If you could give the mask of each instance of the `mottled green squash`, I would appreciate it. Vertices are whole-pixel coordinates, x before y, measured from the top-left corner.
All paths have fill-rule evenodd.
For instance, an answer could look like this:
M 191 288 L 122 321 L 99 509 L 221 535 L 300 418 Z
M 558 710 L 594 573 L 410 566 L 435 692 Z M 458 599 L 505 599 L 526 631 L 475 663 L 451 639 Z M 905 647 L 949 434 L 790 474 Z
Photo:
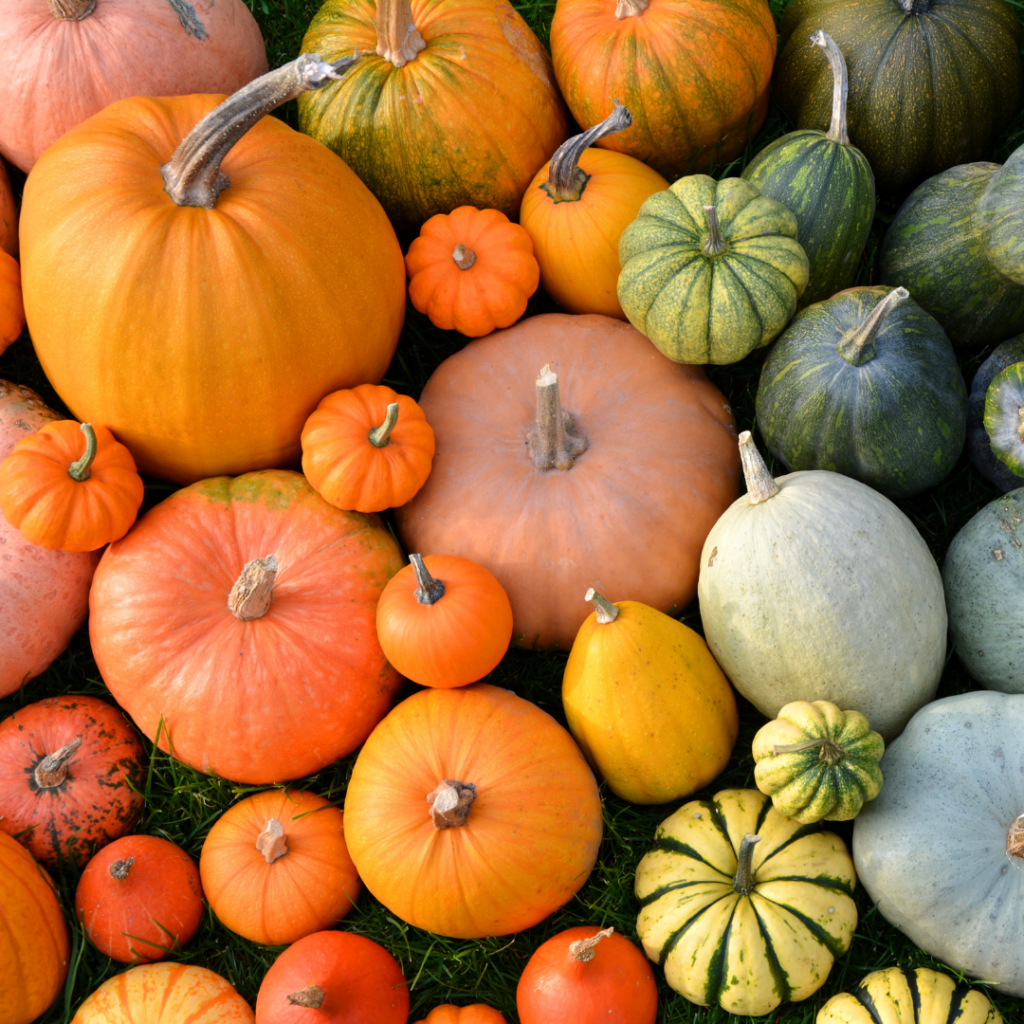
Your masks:
M 761 196 L 756 188 L 739 178 L 714 179 L 702 174 L 678 179 L 669 189 L 654 194 L 644 202 L 637 217 L 624 231 L 619 241 L 620 274 L 616 292 L 627 318 L 664 354 L 676 362 L 691 364 L 735 363 L 754 349 L 775 339 L 788 322 L 807 283 L 810 264 L 797 240 L 797 218 L 779 202 Z
M 1000 344 L 996 348 L 979 368 L 973 380 L 968 400 L 967 429 L 967 451 L 972 464 L 982 477 L 1004 492 L 1024 486 L 1024 477 L 1017 475 L 993 453 L 984 421 L 986 399 L 989 386 L 999 373 L 1010 365 L 1024 360 L 1024 335 L 1018 335 Z
M 1024 361 L 1009 365 L 997 375 L 987 389 L 985 407 L 984 422 L 993 454 L 1017 476 L 1024 476 Z
M 848 80 L 846 63 L 837 45 L 826 33 L 818 32 L 811 38 L 815 46 L 823 47 L 833 74 L 833 101 L 831 126 L 828 131 L 804 130 L 784 135 L 757 154 L 741 175 L 757 187 L 764 196 L 779 201 L 795 214 L 798 224 L 798 239 L 810 262 L 810 280 L 800 300 L 801 307 L 826 299 L 840 290 L 852 286 L 873 220 L 875 205 L 874 176 L 865 156 L 849 142 L 846 115 Z
M 1018 285 L 1024 285 L 1024 219 L 1021 214 L 1024 207 L 1024 145 L 1013 152 L 1001 168 L 994 174 L 978 204 L 978 219 L 986 254 L 996 270 Z

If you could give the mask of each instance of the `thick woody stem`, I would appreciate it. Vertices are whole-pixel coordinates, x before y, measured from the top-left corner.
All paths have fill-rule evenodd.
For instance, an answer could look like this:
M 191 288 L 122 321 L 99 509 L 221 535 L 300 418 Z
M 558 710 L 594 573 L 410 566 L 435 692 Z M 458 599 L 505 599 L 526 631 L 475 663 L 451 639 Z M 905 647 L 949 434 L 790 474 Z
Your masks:
M 585 596 L 585 600 L 594 604 L 596 612 L 596 619 L 599 624 L 608 624 L 615 621 L 619 614 L 618 607 L 599 594 L 593 588 L 589 588 Z
M 399 403 L 391 403 L 387 406 L 385 421 L 381 426 L 371 430 L 368 436 L 371 444 L 378 448 L 384 448 L 389 442 L 390 436 L 397 422 L 399 413 Z
M 709 256 L 718 256 L 724 254 L 729 248 L 728 244 L 722 236 L 717 210 L 714 206 L 704 206 L 708 231 L 707 236 L 703 244 L 703 252 Z
M 418 586 L 414 594 L 418 602 L 423 605 L 433 605 L 445 595 L 445 587 L 442 581 L 437 580 L 432 577 L 426 567 L 420 554 L 410 554 L 409 557 Z
M 275 818 L 271 818 L 259 834 L 255 844 L 256 850 L 263 854 L 267 864 L 271 864 L 288 853 L 287 837 L 285 836 L 281 822 Z
M 475 252 L 460 242 L 454 249 L 452 255 L 453 260 L 460 270 L 469 270 L 475 263 L 477 258 Z
M 752 439 L 750 431 L 743 431 L 738 438 L 738 442 L 742 467 L 750 504 L 756 504 L 769 499 L 779 493 L 780 489 L 772 476 Z
M 117 881 L 125 881 L 129 876 L 130 871 L 135 859 L 130 857 L 125 860 L 118 860 L 112 863 L 109 868 L 110 876 Z
M 194 126 L 178 146 L 169 162 L 160 168 L 169 195 L 177 205 L 214 209 L 219 195 L 231 183 L 220 170 L 223 159 L 239 139 L 264 116 L 281 105 L 306 92 L 318 89 L 338 79 L 360 56 L 357 50 L 352 56 L 329 64 L 321 62 L 318 55 L 302 54 L 295 60 L 254 80 L 232 95 Z
M 410 0 L 378 0 L 376 11 L 377 42 L 376 53 L 398 68 L 415 59 L 416 55 L 426 48 L 426 43 L 414 23 Z
M 847 128 L 848 76 L 847 66 L 841 50 L 832 38 L 822 30 L 818 30 L 810 37 L 812 45 L 822 47 L 831 67 L 834 81 L 831 124 L 826 137 L 831 141 L 845 146 L 850 144 Z
M 318 985 L 312 985 L 302 990 L 291 994 L 286 997 L 287 1004 L 292 1005 L 296 1005 L 305 1008 L 319 1009 L 322 1006 L 325 996 L 324 990 Z
M 578 456 L 588 448 L 586 438 L 575 432 L 571 415 L 562 411 L 557 376 L 547 364 L 541 370 L 536 381 L 537 405 L 537 420 L 528 432 L 527 438 L 530 454 L 537 468 L 544 470 L 553 468 L 568 470 Z
M 890 314 L 909 299 L 909 292 L 905 288 L 897 287 L 878 303 L 869 316 L 863 323 L 845 333 L 837 344 L 837 351 L 846 361 L 855 366 L 860 366 L 877 357 L 877 335 L 883 323 Z
M 642 15 L 649 5 L 650 0 L 616 0 L 616 4 L 615 17 L 620 20 L 629 17 L 633 17 Z
M 83 742 L 80 736 L 55 752 L 43 758 L 36 767 L 34 774 L 36 785 L 40 788 L 54 788 L 64 783 L 67 775 L 69 763 Z
M 1007 839 L 1007 854 L 1016 858 L 1024 860 L 1024 813 L 1016 818 L 1009 828 Z
M 633 117 L 628 109 L 615 100 L 613 112 L 603 121 L 579 135 L 570 138 L 557 149 L 550 162 L 548 181 L 540 186 L 555 202 L 576 201 L 580 199 L 590 177 L 578 165 L 580 157 L 584 151 L 602 137 L 621 131 L 631 126 Z
M 451 827 L 460 827 L 466 824 L 470 808 L 476 796 L 475 784 L 446 779 L 427 795 L 426 800 L 430 806 L 430 817 L 435 828 L 441 830 Z
M 601 940 L 612 935 L 615 930 L 612 926 L 597 932 L 594 936 L 584 939 L 573 941 L 569 947 L 569 955 L 578 962 L 585 963 L 591 961 L 594 957 L 595 948 Z
M 760 836 L 748 833 L 743 837 L 737 859 L 737 871 L 733 881 L 733 889 L 741 895 L 748 896 L 754 887 L 754 881 L 752 869 L 753 850 L 756 843 L 760 841 Z
M 233 586 L 228 598 L 228 608 L 236 618 L 246 622 L 261 617 L 269 610 L 272 600 L 272 592 L 278 568 L 275 556 L 272 554 L 263 558 L 255 559 L 246 564 Z
M 79 482 L 86 480 L 90 477 L 90 468 L 97 452 L 97 437 L 91 424 L 81 423 L 81 429 L 86 439 L 86 451 L 80 459 L 70 464 L 68 472 L 73 479 Z
M 773 746 L 772 755 L 795 753 L 815 748 L 820 748 L 819 759 L 830 764 L 835 764 L 842 758 L 843 752 L 835 743 L 824 737 L 818 737 L 803 743 L 781 746 Z
M 78 21 L 84 19 L 92 13 L 97 0 L 48 0 L 48 7 L 53 17 L 59 20 L 70 21 Z

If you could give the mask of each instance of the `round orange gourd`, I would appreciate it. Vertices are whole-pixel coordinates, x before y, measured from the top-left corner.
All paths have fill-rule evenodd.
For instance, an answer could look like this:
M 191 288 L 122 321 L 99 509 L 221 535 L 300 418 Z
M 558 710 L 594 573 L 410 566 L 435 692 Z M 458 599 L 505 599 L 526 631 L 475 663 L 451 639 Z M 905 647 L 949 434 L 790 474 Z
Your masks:
M 598 145 L 642 159 L 669 180 L 709 168 L 721 169 L 742 151 L 764 123 L 768 105 L 770 81 L 778 35 L 766 0 L 558 0 L 551 28 L 550 45 L 558 84 L 576 121 L 585 130 L 599 123 L 606 115 L 609 101 L 619 99 L 634 115 L 632 128 L 602 139 Z
M 409 1012 L 409 989 L 400 965 L 384 947 L 364 937 L 341 931 L 320 931 L 300 939 L 279 955 L 263 979 L 256 1001 L 256 1024 L 406 1024 Z
M 25 317 L 21 284 L 21 269 L 17 260 L 0 248 L 0 353 L 20 337 L 25 324 Z
M 363 883 L 387 908 L 413 926 L 451 937 L 468 938 L 508 934 L 533 926 L 568 901 L 586 880 L 594 864 L 602 832 L 601 805 L 593 775 L 569 734 L 543 711 L 509 691 L 480 683 L 460 689 L 423 689 L 401 703 L 374 730 L 357 757 L 347 791 L 345 809 L 348 845 Z
M 583 926 L 565 930 L 545 942 L 532 955 L 519 980 L 516 999 L 521 1024 L 602 1024 L 613 1020 L 620 1024 L 655 1024 L 658 1003 L 655 977 L 647 958 L 637 946 L 611 928 L 601 930 Z
M 197 929 L 204 913 L 199 871 L 191 857 L 182 849 L 166 839 L 148 835 L 129 835 L 116 840 L 105 847 L 88 862 L 79 880 L 75 895 L 75 913 L 89 938 L 101 953 L 123 963 L 156 961 L 186 945 Z
M 30 1024 L 48 1008 L 62 987 L 68 970 L 69 941 L 64 917 L 50 880 L 25 849 L 6 833 L 0 832 L 0 903 L 3 925 L 0 932 L 0 1024 Z
M 364 384 L 353 389 L 338 391 L 326 396 L 307 420 L 301 434 L 303 472 L 315 490 L 329 503 L 339 508 L 364 512 L 379 512 L 405 503 L 419 490 L 429 475 L 435 446 L 433 432 L 417 403 L 410 397 L 398 394 L 387 386 Z
M 132 453 L 141 472 L 180 482 L 299 462 L 301 426 L 325 393 L 381 379 L 394 351 L 404 315 L 404 267 L 396 236 L 379 204 L 349 168 L 328 150 L 264 113 L 303 90 L 327 83 L 339 72 L 305 55 L 250 84 L 219 106 L 220 96 L 137 97 L 112 104 L 63 136 L 39 160 L 26 184 L 20 221 L 25 311 L 37 354 L 47 377 L 78 420 L 107 425 Z
M 464 1007 L 457 1007 L 451 1004 L 445 1004 L 434 1008 L 427 1014 L 426 1018 L 417 1022 L 417 1024 L 507 1024 L 506 1018 L 498 1011 L 484 1004 L 477 1003 Z
M 421 685 L 444 688 L 457 687 L 477 681 L 494 669 L 507 651 L 513 629 L 512 610 L 503 588 L 489 571 L 467 559 L 446 555 L 424 557 L 411 553 L 410 564 L 398 572 L 385 587 L 377 607 L 377 630 L 381 646 L 390 663 L 403 675 Z
M 118 442 L 107 428 L 60 419 L 20 441 L 0 466 L 0 512 L 31 542 L 41 547 L 75 552 L 95 550 L 122 537 L 134 523 L 144 495 L 144 487 L 128 448 Z
M 641 204 L 653 193 L 667 189 L 670 184 L 654 169 L 626 154 L 590 148 L 597 140 L 630 126 L 633 117 L 626 108 L 617 103 L 612 114 L 594 128 L 563 143 L 550 162 L 538 171 L 523 196 L 519 222 L 532 238 L 544 290 L 563 308 L 572 313 L 595 313 L 626 319 L 617 297 L 617 282 L 620 270 L 618 242 L 624 228 L 637 217 Z
M 349 912 L 360 890 L 359 879 L 347 848 L 343 813 L 323 798 L 309 791 L 273 789 L 252 795 L 229 808 L 213 825 L 204 843 L 200 859 L 201 882 L 210 907 L 225 926 L 250 941 L 268 945 L 286 944 L 336 923 Z
M 448 214 L 436 214 L 425 223 L 406 255 L 410 299 L 417 310 L 426 314 L 434 325 L 445 330 L 454 329 L 469 337 L 481 337 L 499 328 L 508 327 L 521 317 L 540 280 L 540 271 L 530 235 L 498 210 L 460 206 Z

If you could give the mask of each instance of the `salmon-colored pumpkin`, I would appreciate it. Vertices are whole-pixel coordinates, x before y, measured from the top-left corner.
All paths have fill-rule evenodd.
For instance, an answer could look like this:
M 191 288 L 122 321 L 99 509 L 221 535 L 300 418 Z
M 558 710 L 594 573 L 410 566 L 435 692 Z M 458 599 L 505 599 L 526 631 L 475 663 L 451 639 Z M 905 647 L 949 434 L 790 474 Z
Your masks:
M 446 1004 L 436 1007 L 430 1011 L 425 1018 L 416 1024 L 507 1024 L 506 1018 L 498 1011 L 484 1004 L 478 1003 L 463 1007 L 457 1007 L 451 1004 Z
M 194 93 L 232 92 L 267 70 L 266 54 L 260 30 L 243 0 L 192 0 L 184 5 L 155 0 L 4 0 L 0 31 L 0 50 L 4 55 L 5 72 L 0 89 L 0 154 L 27 172 L 42 152 L 65 132 L 117 99 L 138 95 L 167 96 Z
M 398 545 L 377 517 L 338 510 L 321 499 L 299 473 L 268 469 L 233 479 L 219 476 L 177 492 L 145 514 L 126 537 L 106 549 L 91 592 L 90 639 L 103 680 L 146 736 L 193 767 L 244 783 L 279 782 L 312 774 L 355 749 L 384 715 L 400 682 L 376 641 L 375 609 L 382 588 L 403 563 Z
M 360 882 L 347 848 L 342 811 L 311 791 L 273 789 L 252 795 L 229 808 L 213 825 L 204 843 L 200 859 L 202 886 L 212 910 L 226 927 L 253 942 L 274 945 L 288 944 L 334 924 L 349 912 L 360 890 Z
M 20 337 L 25 324 L 25 318 L 21 284 L 21 268 L 16 259 L 0 248 L 0 353 Z
M 5 164 L 0 159 L 0 249 L 12 256 L 17 256 L 19 247 L 18 240 L 17 210 L 10 179 Z
M 25 187 L 21 221 L 23 284 L 26 314 L 37 355 L 48 378 L 79 421 L 105 424 L 132 453 L 140 472 L 180 482 L 299 462 L 301 426 L 325 393 L 381 379 L 397 344 L 405 303 L 404 265 L 396 237 L 379 203 L 335 154 L 264 113 L 304 88 L 317 87 L 339 73 L 305 55 L 252 83 L 220 107 L 218 96 L 126 99 L 111 105 L 62 137 L 40 158 Z
M 593 775 L 569 734 L 543 711 L 507 690 L 480 683 L 463 688 L 421 690 L 397 706 L 372 733 L 357 757 L 346 794 L 345 815 L 348 846 L 364 885 L 390 910 L 415 927 L 460 939 L 502 935 L 530 928 L 568 901 L 586 880 L 596 860 L 602 829 L 601 805 Z

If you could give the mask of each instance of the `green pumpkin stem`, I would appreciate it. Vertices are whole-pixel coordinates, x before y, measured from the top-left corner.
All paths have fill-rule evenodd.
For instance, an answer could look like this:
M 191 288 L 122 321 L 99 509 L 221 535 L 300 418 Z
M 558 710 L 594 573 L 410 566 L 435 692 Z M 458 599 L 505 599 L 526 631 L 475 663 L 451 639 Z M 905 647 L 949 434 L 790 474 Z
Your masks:
M 433 605 L 445 595 L 445 587 L 442 581 L 434 579 L 426 568 L 421 555 L 416 553 L 408 555 L 410 560 L 418 586 L 414 594 L 418 602 L 422 605 Z
M 904 287 L 897 287 L 877 304 L 867 319 L 855 328 L 846 332 L 837 345 L 837 351 L 848 363 L 859 367 L 877 357 L 877 334 L 889 314 L 909 300 L 909 292 Z
M 438 830 L 454 827 L 461 827 L 466 824 L 471 806 L 476 797 L 476 788 L 474 784 L 455 780 L 445 779 L 425 798 L 430 807 L 430 814 L 433 825 Z
M 743 896 L 749 896 L 755 886 L 752 868 L 752 861 L 754 846 L 761 838 L 757 835 L 748 833 L 743 837 L 737 859 L 737 870 L 733 882 L 734 891 Z
M 324 1001 L 325 993 L 323 989 L 317 985 L 311 985 L 304 989 L 288 995 L 286 1001 L 288 1005 L 295 1005 L 305 1008 L 320 1009 Z
M 738 438 L 738 442 L 742 467 L 750 503 L 755 504 L 765 501 L 779 493 L 780 489 L 754 443 L 750 431 L 743 431 Z
M 254 80 L 229 97 L 193 127 L 177 147 L 169 162 L 160 167 L 167 193 L 177 205 L 213 209 L 221 192 L 231 184 L 220 169 L 222 161 L 238 140 L 266 114 L 303 93 L 318 89 L 338 79 L 360 56 L 357 50 L 352 56 L 332 63 L 323 63 L 314 55 L 302 54 L 295 60 Z
M 1024 860 L 1024 813 L 1016 818 L 1009 828 L 1007 839 L 1007 855 L 1011 856 Z
M 570 943 L 568 952 L 575 961 L 582 963 L 590 962 L 595 956 L 595 948 L 601 940 L 612 935 L 614 931 L 613 926 L 599 931 L 593 936 L 584 939 L 576 940 Z
M 58 20 L 71 21 L 80 21 L 92 13 L 96 4 L 96 0 L 48 0 L 48 5 L 51 15 Z
M 773 746 L 772 753 L 776 755 L 800 752 L 815 748 L 820 748 L 819 759 L 831 765 L 836 763 L 844 757 L 844 751 L 828 738 L 818 737 L 803 743 L 783 746 Z
M 271 817 L 257 837 L 255 847 L 264 857 L 267 864 L 271 864 L 289 853 L 287 839 L 280 821 Z
M 235 617 L 242 621 L 248 621 L 261 617 L 269 610 L 272 599 L 272 592 L 278 568 L 276 557 L 272 554 L 263 558 L 255 559 L 246 564 L 233 586 L 228 598 L 228 608 Z
M 460 242 L 453 251 L 452 256 L 453 260 L 460 270 L 468 270 L 475 264 L 477 257 L 474 251 Z
M 590 176 L 585 173 L 578 165 L 582 153 L 600 138 L 624 130 L 632 125 L 632 115 L 627 108 L 615 99 L 613 112 L 603 121 L 584 132 L 569 139 L 558 148 L 550 161 L 548 180 L 539 186 L 555 203 L 580 200 Z
M 82 457 L 69 465 L 68 474 L 76 481 L 81 482 L 89 479 L 91 466 L 97 452 L 97 438 L 93 427 L 87 423 L 81 423 L 81 429 L 86 439 L 86 450 Z
M 850 144 L 847 127 L 848 83 L 848 70 L 843 54 L 833 39 L 821 29 L 810 37 L 812 45 L 822 47 L 832 70 L 834 81 L 831 122 L 827 135 L 828 140 L 846 146 Z
M 642 15 L 649 5 L 650 0 L 616 0 L 616 4 L 615 17 L 620 20 L 629 17 L 634 17 Z
M 53 788 L 62 785 L 67 777 L 69 763 L 83 742 L 81 737 L 77 737 L 55 752 L 44 757 L 37 765 L 34 774 L 34 778 L 38 788 Z
M 382 425 L 370 431 L 368 436 L 370 443 L 377 448 L 384 448 L 389 442 L 390 436 L 398 420 L 399 403 L 390 403 L 387 407 L 385 420 Z
M 703 251 L 705 255 L 714 257 L 722 255 L 728 251 L 729 247 L 728 242 L 722 237 L 720 223 L 716 208 L 712 205 L 703 207 L 706 217 L 708 233 L 703 243 Z
M 415 25 L 410 0 L 378 0 L 376 8 L 376 18 L 377 40 L 376 53 L 398 68 L 415 59 L 418 53 L 426 48 L 426 43 Z
M 130 870 L 134 863 L 134 858 L 130 857 L 124 860 L 117 860 L 110 865 L 109 869 L 109 873 L 112 878 L 117 881 L 125 881 L 129 876 Z
M 527 438 L 530 455 L 538 469 L 545 470 L 555 468 L 567 471 L 579 455 L 586 451 L 588 445 L 585 437 L 575 431 L 571 415 L 562 411 L 557 376 L 547 364 L 541 369 L 536 382 L 537 404 L 537 420 L 528 432 Z
M 618 607 L 599 594 L 593 588 L 589 588 L 585 596 L 585 600 L 594 604 L 596 612 L 596 619 L 599 624 L 608 624 L 614 622 L 619 615 L 619 611 Z

